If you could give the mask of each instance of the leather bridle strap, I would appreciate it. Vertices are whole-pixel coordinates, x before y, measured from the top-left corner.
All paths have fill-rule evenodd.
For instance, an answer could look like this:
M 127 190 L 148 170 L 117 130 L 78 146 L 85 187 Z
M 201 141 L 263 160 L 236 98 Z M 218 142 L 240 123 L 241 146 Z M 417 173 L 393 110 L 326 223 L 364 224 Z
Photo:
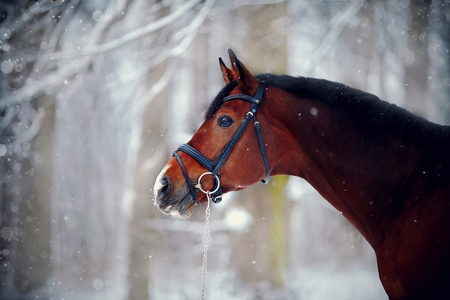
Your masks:
M 184 144 L 177 149 L 173 154 L 176 158 L 180 166 L 194 200 L 194 205 L 197 205 L 197 199 L 194 186 L 190 180 L 185 167 L 177 151 L 181 151 L 191 156 L 206 168 L 210 172 L 214 179 L 214 186 L 212 190 L 218 190 L 211 195 L 213 202 L 218 203 L 221 201 L 222 195 L 222 189 L 220 185 L 220 180 L 219 171 L 250 122 L 253 117 L 258 140 L 266 171 L 266 178 L 261 181 L 264 183 L 268 183 L 270 174 L 269 166 L 266 154 L 265 147 L 262 137 L 259 120 L 257 120 L 256 113 L 262 101 L 266 88 L 264 84 L 260 83 L 254 98 L 244 94 L 237 94 L 228 96 L 223 98 L 222 103 L 232 100 L 237 99 L 251 102 L 252 104 L 249 111 L 231 139 L 224 148 L 221 153 L 213 163 L 199 151 L 193 147 L 187 144 Z

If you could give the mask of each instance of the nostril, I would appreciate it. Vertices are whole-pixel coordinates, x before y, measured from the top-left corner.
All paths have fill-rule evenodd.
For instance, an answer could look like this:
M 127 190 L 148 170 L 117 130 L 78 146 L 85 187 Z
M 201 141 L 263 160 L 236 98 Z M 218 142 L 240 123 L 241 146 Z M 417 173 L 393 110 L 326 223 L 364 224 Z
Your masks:
M 160 187 L 159 191 L 164 193 L 165 192 L 169 189 L 169 180 L 165 177 L 163 177 L 160 181 Z

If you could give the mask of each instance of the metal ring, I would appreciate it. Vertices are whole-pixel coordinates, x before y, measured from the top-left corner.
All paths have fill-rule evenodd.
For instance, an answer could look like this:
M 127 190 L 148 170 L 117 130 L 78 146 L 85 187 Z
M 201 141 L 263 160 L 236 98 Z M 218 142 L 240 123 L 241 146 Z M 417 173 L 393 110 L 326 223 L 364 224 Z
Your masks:
M 217 174 L 213 177 L 217 180 L 217 187 L 212 191 L 206 191 L 202 189 L 201 180 L 203 176 L 208 175 L 212 175 L 212 172 L 205 172 L 200 176 L 198 180 L 198 184 L 200 191 L 201 191 L 206 194 L 213 194 L 218 191 L 218 190 L 220 186 L 220 180 Z

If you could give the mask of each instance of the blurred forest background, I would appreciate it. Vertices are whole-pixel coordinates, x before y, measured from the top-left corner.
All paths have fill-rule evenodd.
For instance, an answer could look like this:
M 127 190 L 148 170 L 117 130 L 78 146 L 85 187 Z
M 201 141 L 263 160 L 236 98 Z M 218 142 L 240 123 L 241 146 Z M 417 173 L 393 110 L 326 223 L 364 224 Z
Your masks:
M 0 1 L 0 299 L 199 299 L 203 246 L 204 206 L 198 206 L 190 220 L 180 220 L 163 215 L 153 207 L 151 190 L 156 176 L 178 145 L 188 141 L 202 121 L 204 110 L 223 85 L 217 60 L 220 55 L 228 63 L 227 48 L 231 47 L 253 73 L 270 72 L 323 78 L 344 83 L 369 92 L 440 124 L 450 124 L 450 69 L 449 64 L 450 0 L 399 1 L 281 0 L 230 1 L 222 0 L 92 0 Z M 374 252 L 357 231 L 304 181 L 298 178 L 277 177 L 267 186 L 259 184 L 247 190 L 227 195 L 221 203 L 212 207 L 210 243 L 206 299 L 388 299 L 378 279 Z

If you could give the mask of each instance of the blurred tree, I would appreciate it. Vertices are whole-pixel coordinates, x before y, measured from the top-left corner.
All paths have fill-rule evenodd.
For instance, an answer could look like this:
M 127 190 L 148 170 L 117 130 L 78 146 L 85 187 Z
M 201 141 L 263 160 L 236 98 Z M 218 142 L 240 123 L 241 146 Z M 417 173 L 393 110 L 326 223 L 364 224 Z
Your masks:
M 427 110 L 427 100 L 430 95 L 428 92 L 429 84 L 429 73 L 425 71 L 429 69 L 429 59 L 428 50 L 430 25 L 429 18 L 430 14 L 431 0 L 421 0 L 419 1 L 410 1 L 409 6 L 409 16 L 407 20 L 407 46 L 404 50 L 404 83 L 407 88 L 405 90 L 405 108 L 416 114 L 420 115 L 424 117 L 428 115 Z
M 0 298 L 11 297 L 20 297 L 20 294 L 43 286 L 50 273 L 50 193 L 51 187 L 50 176 L 51 168 L 49 147 L 51 143 L 52 115 L 53 108 L 52 99 L 43 94 L 35 97 L 35 104 L 27 101 L 5 106 L 5 96 L 9 95 L 28 82 L 38 79 L 37 75 L 40 65 L 33 61 L 34 54 L 42 51 L 41 36 L 56 24 L 45 14 L 48 8 L 55 14 L 59 13 L 60 5 L 47 6 L 44 2 L 43 10 L 38 9 L 31 1 L 7 2 L 2 1 L 0 8 L 0 51 L 1 55 L 0 66 L 0 143 L 6 150 L 0 157 Z
M 245 240 L 241 243 L 235 244 L 236 252 L 240 257 L 236 258 L 242 262 L 243 274 L 247 274 L 246 279 L 250 281 L 266 281 L 276 290 L 281 290 L 284 286 L 284 276 L 286 272 L 287 250 L 286 232 L 288 232 L 289 216 L 286 212 L 283 191 L 287 181 L 284 177 L 274 177 L 268 186 L 258 184 L 248 192 L 243 194 L 240 201 L 251 211 L 253 216 L 258 222 L 254 228 L 257 233 L 256 240 L 252 241 Z M 245 37 L 240 44 L 236 44 L 239 57 L 254 74 L 265 72 L 283 74 L 287 72 L 287 22 L 286 17 L 287 3 L 258 7 L 248 7 L 238 11 L 244 23 L 242 27 L 246 30 L 241 32 Z M 239 250 L 253 244 L 262 243 L 266 249 L 258 254 L 253 251 L 244 252 Z M 249 204 L 250 199 L 257 199 L 256 203 Z M 257 262 L 256 267 L 252 266 L 252 262 Z M 260 209 L 250 209 L 256 205 Z M 253 17 L 249 19 L 245 17 L 249 15 Z M 264 136 L 264 127 L 261 132 Z M 257 224 L 262 222 L 261 227 Z M 243 242 L 249 244 L 244 246 Z M 264 63 L 260 63 L 262 58 Z

